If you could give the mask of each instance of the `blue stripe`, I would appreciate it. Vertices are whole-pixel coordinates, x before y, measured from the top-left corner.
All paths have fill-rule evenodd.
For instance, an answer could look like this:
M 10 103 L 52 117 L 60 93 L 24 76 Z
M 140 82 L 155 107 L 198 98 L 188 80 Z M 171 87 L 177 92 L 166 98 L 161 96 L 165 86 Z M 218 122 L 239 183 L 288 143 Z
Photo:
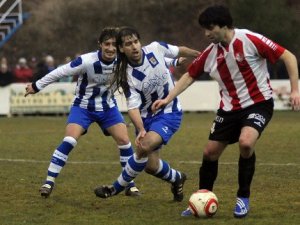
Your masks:
M 131 156 L 133 154 L 133 150 L 131 146 L 129 148 L 125 149 L 120 149 L 120 156 L 125 156 L 123 157 L 127 156 Z
M 102 67 L 100 61 L 98 61 L 93 64 L 95 74 L 102 74 L 103 72 Z
M 163 166 L 161 171 L 157 174 L 154 175 L 157 177 L 163 178 L 168 172 L 169 172 L 170 168 L 169 164 L 162 160 Z
M 85 94 L 86 88 L 88 84 L 87 74 L 85 74 L 87 73 L 83 74 L 83 78 L 81 83 L 79 87 L 79 97 L 75 98 L 77 99 L 75 100 L 73 105 L 75 106 L 79 106 L 81 102 L 81 100 Z
M 126 93 L 124 93 L 125 97 L 128 98 L 132 95 L 131 94 L 130 90 Z
M 164 42 L 158 42 L 160 45 L 168 49 L 169 49 L 168 44 Z
M 140 110 L 144 108 L 146 101 L 145 94 L 144 96 L 143 92 L 136 89 L 136 91 L 140 94 L 141 98 L 141 102 L 142 102 L 139 108 Z
M 152 103 L 158 99 L 158 94 L 159 93 L 155 92 L 151 94 L 151 101 Z M 152 112 L 151 108 L 152 104 L 147 108 L 147 117 L 152 116 L 153 113 Z
M 59 173 L 54 173 L 48 170 L 48 171 L 47 175 L 53 177 L 57 177 Z
M 113 184 L 114 187 L 117 193 L 118 193 L 124 190 L 125 187 L 121 186 L 116 180 Z
M 68 155 L 71 150 L 73 149 L 73 145 L 68 142 L 64 141 L 63 141 L 57 149 L 58 151 L 66 155 Z
M 82 64 L 82 58 L 80 57 L 78 57 L 70 63 L 71 68 L 77 67 L 78 66 Z
M 128 175 L 124 169 L 122 173 L 122 178 L 127 182 L 129 182 L 133 180 L 134 178 L 135 177 L 131 177 L 129 174 Z
M 179 110 L 177 106 L 178 100 L 177 96 L 173 101 L 172 112 L 180 111 Z
M 64 161 L 53 156 L 51 160 L 51 162 L 62 167 L 65 165 L 65 161 Z
M 172 178 L 172 171 L 171 169 L 169 175 L 166 179 L 165 177 L 165 180 L 170 181 Z
M 104 111 L 108 110 L 109 108 L 109 106 L 107 102 L 108 91 L 107 90 L 102 94 L 101 98 L 102 96 L 102 106 Z
M 143 171 L 143 170 L 145 167 L 147 162 L 139 163 L 135 161 L 133 156 L 128 159 L 128 163 L 133 170 L 139 172 Z
M 163 87 L 164 91 L 163 89 L 163 95 L 162 99 L 164 99 L 169 93 L 169 83 L 166 83 Z
M 87 110 L 88 109 L 90 111 L 95 111 L 95 97 L 99 95 L 100 93 L 100 88 L 96 88 L 98 87 L 94 88 L 93 87 L 93 91 L 91 96 L 88 100 Z
M 133 74 L 131 75 L 140 81 L 141 81 L 147 76 L 145 74 L 135 69 L 133 69 L 132 73 Z

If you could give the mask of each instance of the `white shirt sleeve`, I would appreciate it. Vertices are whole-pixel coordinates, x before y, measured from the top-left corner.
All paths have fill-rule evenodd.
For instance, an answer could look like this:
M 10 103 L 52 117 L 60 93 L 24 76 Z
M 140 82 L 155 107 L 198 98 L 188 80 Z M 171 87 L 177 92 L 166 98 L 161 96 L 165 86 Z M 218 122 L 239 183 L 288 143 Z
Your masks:
M 50 84 L 58 80 L 63 77 L 67 76 L 71 76 L 83 74 L 85 71 L 86 73 L 86 68 L 84 62 L 82 61 L 83 62 L 79 65 L 73 66 L 72 62 L 66 64 L 59 67 L 47 74 L 39 80 L 36 83 L 36 87 L 40 90 L 41 90 Z M 78 59 L 79 58 L 75 59 L 78 60 Z
M 149 45 L 153 45 L 153 47 L 159 51 L 164 57 L 169 58 L 173 58 L 171 59 L 177 58 L 177 57 L 179 53 L 179 47 L 174 45 L 168 44 L 164 42 L 153 42 Z

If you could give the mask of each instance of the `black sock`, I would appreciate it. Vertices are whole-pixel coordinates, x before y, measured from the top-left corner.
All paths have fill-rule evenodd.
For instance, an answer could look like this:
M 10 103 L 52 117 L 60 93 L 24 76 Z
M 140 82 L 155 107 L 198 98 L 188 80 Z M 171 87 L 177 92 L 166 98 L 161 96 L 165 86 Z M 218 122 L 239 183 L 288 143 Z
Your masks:
M 251 157 L 247 159 L 245 159 L 240 156 L 239 161 L 238 179 L 239 187 L 237 194 L 238 197 L 242 197 L 249 198 L 250 194 L 250 187 L 255 170 L 255 165 L 256 157 L 254 152 Z
M 214 182 L 217 176 L 218 172 L 218 160 L 214 161 L 209 161 L 203 158 L 202 165 L 199 170 L 199 189 L 206 189 L 212 191 L 213 189 Z

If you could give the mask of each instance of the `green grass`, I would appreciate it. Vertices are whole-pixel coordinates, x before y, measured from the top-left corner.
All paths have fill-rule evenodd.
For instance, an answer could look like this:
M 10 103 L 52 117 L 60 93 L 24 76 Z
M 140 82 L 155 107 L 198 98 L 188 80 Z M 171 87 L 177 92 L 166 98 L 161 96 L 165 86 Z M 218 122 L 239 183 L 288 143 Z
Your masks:
M 214 190 L 219 199 L 220 207 L 215 217 L 208 219 L 184 218 L 180 217 L 181 211 L 186 208 L 189 195 L 198 188 L 198 171 L 202 156 L 202 150 L 206 142 L 211 123 L 214 117 L 213 113 L 185 113 L 181 128 L 161 153 L 162 157 L 174 167 L 186 172 L 188 177 L 185 187 L 185 200 L 180 203 L 171 202 L 172 196 L 169 185 L 143 172 L 135 181 L 143 194 L 140 198 L 128 198 L 122 193 L 115 197 L 108 199 L 100 199 L 95 197 L 92 189 L 101 184 L 109 184 L 118 176 L 120 169 L 118 162 L 118 151 L 112 139 L 104 136 L 96 125 L 92 125 L 87 135 L 83 136 L 69 158 L 69 162 L 62 171 L 56 182 L 56 186 L 50 198 L 44 199 L 39 196 L 38 190 L 45 178 L 50 158 L 54 150 L 61 141 L 64 135 L 66 117 L 28 117 L 0 118 L 0 225 L 20 224 L 79 225 L 113 224 L 144 225 L 215 224 L 296 225 L 300 224 L 300 116 L 299 112 L 275 112 L 273 119 L 263 134 L 256 147 L 257 161 L 256 173 L 252 184 L 251 209 L 249 216 L 244 219 L 234 219 L 232 215 L 237 187 L 237 171 L 238 149 L 236 145 L 229 146 L 220 159 L 219 173 Z M 9 161 L 8 159 L 23 159 L 27 161 Z M 134 135 L 132 126 L 129 134 Z

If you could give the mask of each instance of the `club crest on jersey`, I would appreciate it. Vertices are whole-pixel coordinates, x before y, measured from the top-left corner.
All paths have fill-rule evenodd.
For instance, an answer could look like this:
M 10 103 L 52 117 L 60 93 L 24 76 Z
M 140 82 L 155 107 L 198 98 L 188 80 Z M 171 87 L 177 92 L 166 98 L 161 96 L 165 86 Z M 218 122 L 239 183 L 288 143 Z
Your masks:
M 148 55 L 147 53 L 147 57 L 149 61 L 149 63 L 153 66 L 151 67 L 156 67 L 154 66 L 158 65 L 158 61 L 155 57 L 153 53 L 149 53 Z
M 235 58 L 237 62 L 242 62 L 244 60 L 244 56 L 243 53 L 238 52 L 236 53 L 235 54 Z

